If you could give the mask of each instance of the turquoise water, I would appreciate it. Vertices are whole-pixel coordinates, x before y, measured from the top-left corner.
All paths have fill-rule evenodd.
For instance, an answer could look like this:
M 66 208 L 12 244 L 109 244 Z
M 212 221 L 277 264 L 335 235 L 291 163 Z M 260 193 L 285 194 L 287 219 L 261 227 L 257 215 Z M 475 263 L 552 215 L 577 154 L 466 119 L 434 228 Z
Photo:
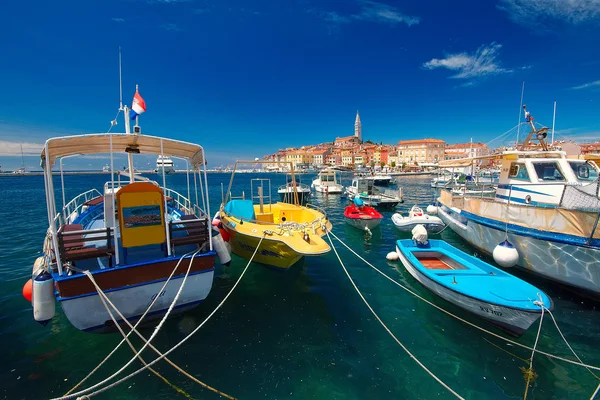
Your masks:
M 171 359 L 205 382 L 239 399 L 449 399 L 454 397 L 418 367 L 377 322 L 352 287 L 332 251 L 323 257 L 305 259 L 285 274 L 253 264 L 229 300 L 199 332 L 172 354 Z M 42 176 L 0 177 L 0 235 L 2 239 L 0 258 L 2 312 L 0 318 L 0 399 L 36 399 L 62 395 L 100 362 L 120 340 L 120 334 L 98 335 L 79 332 L 68 323 L 59 306 L 52 322 L 44 328 L 33 321 L 30 303 L 22 298 L 21 289 L 40 250 L 47 223 Z M 398 338 L 437 375 L 466 399 L 498 399 L 521 398 L 525 385 L 521 369 L 530 353 L 471 328 L 413 297 L 366 266 L 334 241 L 349 271 L 372 306 Z M 393 212 L 382 212 L 386 218 L 371 238 L 342 222 L 345 203 L 337 196 L 313 195 L 312 202 L 328 210 L 336 235 L 390 276 L 439 305 L 486 328 L 495 329 L 430 294 L 399 265 L 385 260 L 385 255 L 394 249 L 394 240 L 409 237 L 396 231 L 389 218 Z M 555 302 L 555 315 L 568 340 L 585 362 L 600 366 L 600 314 L 598 306 L 550 283 L 517 271 L 511 271 L 545 291 Z M 585 369 L 536 354 L 534 368 L 538 375 L 529 391 L 528 399 L 589 398 L 598 383 Z M 234 255 L 230 268 L 217 267 L 213 288 L 205 302 L 188 313 L 169 320 L 153 342 L 163 352 L 183 338 L 216 307 L 233 285 L 247 263 Z M 97 398 L 112 399 L 185 398 L 151 374 L 145 372 Z M 399 208 L 404 212 L 416 203 L 425 206 L 434 198 L 427 178 L 401 178 L 406 202 Z M 203 389 L 161 362 L 156 365 L 159 372 L 194 398 L 215 399 L 219 396 Z M 570 354 L 549 318 L 545 320 L 538 348 L 563 356 Z M 91 187 L 102 188 L 106 175 L 66 176 L 67 199 Z M 133 354 L 124 346 L 93 379 L 94 383 L 120 368 Z M 221 198 L 221 182 L 227 187 L 229 174 L 209 174 L 211 210 L 216 211 Z M 441 238 L 472 254 L 476 252 L 447 228 Z M 185 175 L 167 176 L 168 185 L 185 193 Z M 248 191 L 251 174 L 237 175 L 235 189 Z M 518 341 L 531 346 L 535 339 L 537 324 Z M 259 175 L 271 177 L 274 189 L 285 181 L 284 175 Z M 153 359 L 151 352 L 144 353 L 147 360 Z M 302 182 L 309 182 L 312 176 L 304 176 Z

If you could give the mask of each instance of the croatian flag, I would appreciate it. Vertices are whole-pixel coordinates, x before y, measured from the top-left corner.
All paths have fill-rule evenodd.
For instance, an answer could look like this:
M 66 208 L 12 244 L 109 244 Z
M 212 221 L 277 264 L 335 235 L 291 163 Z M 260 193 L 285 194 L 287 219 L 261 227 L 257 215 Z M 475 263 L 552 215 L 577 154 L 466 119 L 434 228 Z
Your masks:
M 146 107 L 145 102 L 139 93 L 136 88 L 136 92 L 134 96 L 132 105 L 131 110 L 131 116 L 130 114 L 131 119 L 134 119 L 139 115 L 145 112 L 146 111 Z

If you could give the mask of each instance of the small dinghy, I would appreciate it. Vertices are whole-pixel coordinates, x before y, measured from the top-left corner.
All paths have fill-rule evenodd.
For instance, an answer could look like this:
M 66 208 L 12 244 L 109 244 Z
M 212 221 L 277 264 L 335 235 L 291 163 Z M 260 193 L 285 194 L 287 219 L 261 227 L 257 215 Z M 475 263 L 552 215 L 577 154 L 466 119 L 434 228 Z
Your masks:
M 415 205 L 409 210 L 408 216 L 404 217 L 398 213 L 392 214 L 392 221 L 398 230 L 405 232 L 410 232 L 416 225 L 423 225 L 429 233 L 439 233 L 445 226 L 441 219 L 438 217 L 429 215 L 423 212 L 421 208 Z
M 452 246 L 441 240 L 427 240 L 417 243 L 412 240 L 398 240 L 396 250 L 400 260 L 408 272 L 425 287 L 451 303 L 489 321 L 511 335 L 520 336 L 540 317 L 542 309 L 539 304 L 540 300 L 547 309 L 552 309 L 552 301 L 546 294 L 532 285 Z
M 363 201 L 359 198 L 355 198 L 352 204 L 346 207 L 344 211 L 344 216 L 347 223 L 352 226 L 364 231 L 370 231 L 379 225 L 383 217 L 378 211 L 371 207 L 365 206 Z

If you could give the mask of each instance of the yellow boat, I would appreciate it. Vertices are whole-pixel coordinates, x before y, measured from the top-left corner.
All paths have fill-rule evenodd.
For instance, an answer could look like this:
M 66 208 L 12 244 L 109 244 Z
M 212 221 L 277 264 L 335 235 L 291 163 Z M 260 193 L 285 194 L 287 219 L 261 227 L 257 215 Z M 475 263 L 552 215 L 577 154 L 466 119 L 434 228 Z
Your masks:
M 244 194 L 236 198 L 231 196 L 231 188 L 238 163 L 246 163 L 238 160 L 234 169 L 227 194 L 221 207 L 219 215 L 223 227 L 229 235 L 229 242 L 233 253 L 245 259 L 250 259 L 254 253 L 259 242 L 265 236 L 253 261 L 277 268 L 287 269 L 296 263 L 304 256 L 316 256 L 328 253 L 331 249 L 322 237 L 332 227 L 324 210 L 312 205 L 303 206 L 299 204 L 296 192 L 294 196 L 294 204 L 279 202 L 271 203 L 270 180 L 266 178 L 256 178 L 251 180 L 251 194 L 249 200 Z M 296 182 L 292 169 L 292 183 Z

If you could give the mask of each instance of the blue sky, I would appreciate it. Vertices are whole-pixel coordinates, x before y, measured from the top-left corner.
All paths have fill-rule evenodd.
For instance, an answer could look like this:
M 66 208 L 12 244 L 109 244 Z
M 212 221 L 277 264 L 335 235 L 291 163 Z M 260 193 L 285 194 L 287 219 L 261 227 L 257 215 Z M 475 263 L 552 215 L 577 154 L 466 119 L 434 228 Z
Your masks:
M 451 143 L 473 140 L 488 142 L 517 124 L 522 84 L 525 80 L 525 102 L 536 120 L 551 127 L 553 102 L 557 101 L 556 136 L 585 142 L 600 138 L 600 2 L 587 0 L 385 1 L 356 0 L 332 1 L 300 0 L 273 1 L 109 0 L 105 1 L 62 1 L 36 5 L 28 2 L 1 2 L 0 13 L 0 48 L 3 58 L 0 67 L 0 164 L 4 170 L 20 166 L 20 143 L 24 147 L 28 168 L 38 166 L 37 155 L 46 138 L 57 135 L 106 131 L 118 108 L 118 85 L 117 48 L 122 45 L 124 101 L 130 103 L 137 83 L 149 109 L 140 120 L 145 133 L 197 142 L 204 146 L 211 166 L 228 164 L 237 158 L 254 158 L 287 147 L 321 143 L 352 134 L 355 111 L 360 109 L 364 139 L 393 144 L 403 139 L 435 137 Z M 91 158 L 67 163 L 71 168 L 100 168 L 105 161 Z

